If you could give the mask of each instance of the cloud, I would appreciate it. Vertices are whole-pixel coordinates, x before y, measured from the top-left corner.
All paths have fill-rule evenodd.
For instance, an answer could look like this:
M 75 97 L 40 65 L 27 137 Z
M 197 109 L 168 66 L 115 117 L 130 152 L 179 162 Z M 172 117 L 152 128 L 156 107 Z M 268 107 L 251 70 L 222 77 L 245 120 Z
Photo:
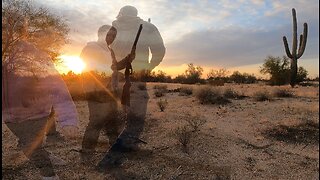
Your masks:
M 290 46 L 291 48 L 292 34 L 292 29 L 291 25 L 285 25 L 280 28 L 267 30 L 261 29 L 247 29 L 237 26 L 232 26 L 222 30 L 209 30 L 193 32 L 186 35 L 178 41 L 168 44 L 167 45 L 167 53 L 164 61 L 162 62 L 166 65 L 175 65 L 192 62 L 200 65 L 209 66 L 213 66 L 230 67 L 246 65 L 262 63 L 263 61 L 268 55 L 279 56 L 285 55 L 284 46 L 281 38 L 286 35 L 289 41 Z M 301 58 L 319 58 L 319 44 L 318 40 L 319 36 L 318 32 L 314 26 L 310 26 L 307 45 L 304 55 Z M 300 28 L 300 33 L 302 30 L 302 25 Z M 316 24 L 316 22 L 312 22 L 311 24 Z
M 65 0 L 38 0 L 38 2 L 51 9 L 58 14 L 67 19 L 71 29 L 70 36 L 72 44 L 69 46 L 74 46 L 81 50 L 80 46 L 84 46 L 86 42 L 96 40 L 97 36 L 97 29 L 104 24 L 111 24 L 121 7 L 125 5 L 134 5 L 138 10 L 138 16 L 146 20 L 151 17 L 151 22 L 157 26 L 165 42 L 167 51 L 163 64 L 177 66 L 192 62 L 201 65 L 230 67 L 262 63 L 264 58 L 268 55 L 281 56 L 285 54 L 282 40 L 282 36 L 287 36 L 290 47 L 292 36 L 292 25 L 291 8 L 295 7 L 297 12 L 298 26 L 298 32 L 302 33 L 302 22 L 308 22 L 309 28 L 308 40 L 306 50 L 302 58 L 319 58 L 319 44 L 318 40 L 319 36 L 319 1 L 315 0 L 306 1 L 298 0 L 269 1 L 255 0 L 246 1 L 242 0 L 192 1 L 180 1 L 162 0 L 150 1 L 144 0 L 138 1 L 118 0 L 120 1 L 105 0 L 85 1 L 81 0 L 77 1 Z

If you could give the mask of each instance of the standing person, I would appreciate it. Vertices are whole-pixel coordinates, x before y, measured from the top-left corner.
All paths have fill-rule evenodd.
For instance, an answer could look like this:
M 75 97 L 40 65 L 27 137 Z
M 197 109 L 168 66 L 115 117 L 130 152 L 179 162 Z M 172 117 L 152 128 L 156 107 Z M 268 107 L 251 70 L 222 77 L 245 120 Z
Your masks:
M 87 126 L 83 137 L 81 155 L 82 161 L 85 163 L 89 162 L 93 160 L 93 154 L 97 145 L 99 136 L 101 131 L 104 129 L 108 137 L 110 146 L 114 144 L 123 127 L 123 122 L 118 116 L 118 104 L 120 92 L 112 88 L 111 77 L 113 72 L 111 68 L 112 62 L 111 53 L 108 47 L 108 43 L 106 41 L 106 37 L 108 32 L 111 27 L 110 25 L 103 25 L 98 30 L 98 40 L 93 42 L 89 42 L 83 49 L 80 56 L 86 64 L 86 74 L 84 79 L 83 77 L 83 88 L 88 102 L 89 114 L 89 122 Z M 115 34 L 109 41 L 109 45 L 114 41 Z M 104 73 L 105 77 L 98 77 Z
M 78 119 L 76 107 L 72 100 L 68 90 L 64 82 L 59 74 L 56 70 L 48 54 L 40 50 L 34 45 L 24 40 L 20 40 L 15 47 L 13 54 L 19 56 L 12 57 L 8 57 L 2 65 L 2 101 L 3 105 L 2 110 L 3 116 L 3 120 L 8 127 L 18 139 L 18 146 L 30 161 L 34 165 L 39 169 L 43 179 L 60 179 L 55 173 L 52 165 L 50 153 L 44 149 L 43 144 L 48 119 L 50 115 L 52 107 L 55 109 L 57 116 L 57 122 L 61 125 L 63 134 L 67 137 L 72 138 L 76 137 L 78 132 Z
M 121 124 L 117 119 L 117 99 L 111 91 L 108 85 L 110 81 L 111 71 L 111 66 L 112 62 L 109 49 L 107 44 L 105 40 L 106 35 L 111 26 L 109 25 L 102 25 L 98 30 L 98 41 L 88 42 L 87 44 L 82 50 L 80 57 L 85 62 L 86 66 L 85 72 L 83 73 L 87 75 L 83 79 L 83 90 L 86 96 L 88 102 L 89 114 L 89 122 L 86 128 L 83 139 L 82 144 L 82 159 L 86 164 L 88 160 L 92 160 L 92 155 L 96 148 L 99 136 L 101 131 L 105 129 L 109 139 L 109 144 L 113 144 L 120 132 L 119 127 Z M 108 79 L 102 79 L 98 77 L 100 73 L 104 73 Z
M 136 36 L 140 23 L 143 27 L 137 46 L 136 51 L 136 56 L 132 63 L 133 70 L 137 73 L 141 71 L 148 70 L 150 71 L 160 64 L 165 54 L 165 49 L 163 40 L 156 26 L 149 22 L 143 20 L 137 16 L 138 12 L 136 8 L 132 6 L 123 6 L 120 10 L 117 16 L 117 20 L 113 21 L 112 25 L 117 29 L 117 35 L 115 41 L 110 45 L 115 54 L 117 61 L 123 58 L 130 52 Z M 149 49 L 151 53 L 151 57 L 150 59 Z
M 110 66 L 111 68 L 112 61 L 108 47 L 108 45 L 105 40 L 107 33 L 111 27 L 111 25 L 101 25 L 103 26 L 99 27 L 97 35 L 98 37 L 97 41 L 88 42 L 84 48 L 83 48 L 81 53 L 80 55 L 81 59 L 85 62 L 86 66 L 85 71 L 93 71 L 104 72 L 108 75 L 111 75 L 112 72 Z
M 111 45 L 111 48 L 114 52 L 116 60 L 122 59 L 131 52 L 131 49 L 138 31 L 140 24 L 142 24 L 143 28 L 136 47 L 135 58 L 132 62 L 133 71 L 138 74 L 142 72 L 150 71 L 160 64 L 165 54 L 165 47 L 161 36 L 157 28 L 152 24 L 143 20 L 137 16 L 138 12 L 136 8 L 132 6 L 125 6 L 121 8 L 116 20 L 112 22 L 113 27 L 118 31 L 114 41 Z M 116 143 L 112 145 L 105 157 L 98 163 L 98 169 L 104 171 L 107 167 L 115 165 L 119 162 L 122 152 L 129 152 L 138 150 L 139 137 L 143 130 L 149 96 L 147 91 L 135 91 L 131 96 L 130 108 L 127 114 L 127 120 L 125 128 L 117 139 Z M 138 83 L 133 83 L 131 89 L 136 89 Z M 149 58 L 149 49 L 151 53 L 152 58 Z M 145 82 L 142 83 L 146 86 Z

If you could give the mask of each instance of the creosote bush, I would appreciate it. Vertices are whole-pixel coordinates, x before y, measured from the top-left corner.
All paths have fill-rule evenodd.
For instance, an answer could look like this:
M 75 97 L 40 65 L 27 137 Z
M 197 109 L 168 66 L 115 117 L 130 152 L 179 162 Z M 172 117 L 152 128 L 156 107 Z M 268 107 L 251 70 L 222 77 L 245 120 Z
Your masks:
M 294 97 L 294 95 L 292 91 L 288 89 L 276 89 L 274 92 L 274 96 L 277 97 Z
M 162 112 L 163 112 L 168 104 L 168 102 L 165 98 L 165 100 L 160 99 L 157 103 L 157 104 L 159 107 L 161 111 Z
M 207 87 L 208 86 L 201 88 L 197 91 L 196 96 L 198 100 L 199 100 L 201 104 L 216 104 L 221 105 L 226 104 L 232 102 L 223 96 L 219 90 L 220 89 L 215 88 Z
M 246 97 L 243 95 L 241 95 L 237 92 L 230 88 L 226 88 L 228 89 L 225 89 L 223 95 L 225 98 L 236 99 L 242 99 Z
M 257 101 L 270 101 L 272 99 L 270 95 L 267 91 L 259 91 L 254 94 L 254 99 Z

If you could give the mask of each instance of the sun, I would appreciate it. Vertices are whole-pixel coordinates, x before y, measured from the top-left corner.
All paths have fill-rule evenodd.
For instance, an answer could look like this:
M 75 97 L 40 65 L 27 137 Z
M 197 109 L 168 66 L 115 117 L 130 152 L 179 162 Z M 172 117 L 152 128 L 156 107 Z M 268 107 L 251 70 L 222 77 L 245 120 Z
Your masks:
M 81 58 L 77 56 L 71 56 L 63 55 L 59 57 L 62 59 L 63 63 L 63 65 L 67 67 L 69 72 L 70 71 L 72 71 L 76 74 L 81 74 L 84 69 L 86 65 L 85 64 Z

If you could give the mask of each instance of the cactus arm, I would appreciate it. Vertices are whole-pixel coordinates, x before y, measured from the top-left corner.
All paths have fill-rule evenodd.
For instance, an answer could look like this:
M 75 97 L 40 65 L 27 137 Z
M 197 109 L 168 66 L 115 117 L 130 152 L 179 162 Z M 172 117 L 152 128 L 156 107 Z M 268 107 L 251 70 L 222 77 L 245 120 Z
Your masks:
M 299 44 L 298 53 L 300 50 L 302 45 L 303 39 L 303 34 L 300 34 Z
M 293 58 L 292 54 L 290 53 L 288 44 L 287 40 L 285 36 L 283 36 L 283 40 L 285 48 L 285 51 L 288 57 L 291 59 Z
M 303 54 L 306 46 L 307 38 L 308 28 L 307 23 L 304 23 L 303 39 L 302 43 L 300 42 L 299 50 L 298 53 L 297 58 L 300 58 Z
M 292 51 L 292 56 L 296 57 L 297 51 L 296 53 L 297 49 L 297 27 L 296 12 L 294 8 L 292 9 L 293 23 L 293 36 Z

